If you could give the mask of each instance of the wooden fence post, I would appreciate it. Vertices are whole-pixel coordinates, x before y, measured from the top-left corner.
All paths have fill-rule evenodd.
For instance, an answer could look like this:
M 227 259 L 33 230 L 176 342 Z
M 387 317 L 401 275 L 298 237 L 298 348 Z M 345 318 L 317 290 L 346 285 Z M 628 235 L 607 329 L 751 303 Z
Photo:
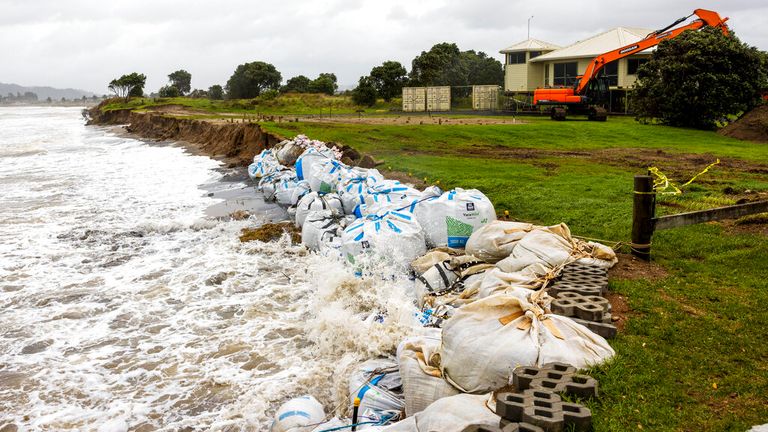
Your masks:
M 633 222 L 632 227 L 632 240 L 631 254 L 646 261 L 650 261 L 651 241 L 654 229 L 655 205 L 655 194 L 653 194 L 653 180 L 651 176 L 647 175 L 636 175 L 634 178 Z

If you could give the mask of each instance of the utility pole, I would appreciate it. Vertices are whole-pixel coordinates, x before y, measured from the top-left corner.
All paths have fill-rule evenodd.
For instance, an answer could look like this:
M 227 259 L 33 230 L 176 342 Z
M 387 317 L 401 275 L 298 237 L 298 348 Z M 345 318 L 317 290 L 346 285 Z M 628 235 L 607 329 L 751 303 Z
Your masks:
M 534 17 L 533 15 L 528 18 L 528 34 L 527 39 L 530 39 L 530 22 L 533 17 Z

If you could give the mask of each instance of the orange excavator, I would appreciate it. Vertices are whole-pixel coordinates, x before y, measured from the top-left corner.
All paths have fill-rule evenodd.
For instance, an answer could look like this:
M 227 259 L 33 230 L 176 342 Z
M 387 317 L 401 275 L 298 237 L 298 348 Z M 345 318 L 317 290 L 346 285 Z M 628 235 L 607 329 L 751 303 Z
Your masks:
M 697 8 L 691 15 L 679 19 L 665 28 L 652 32 L 640 41 L 613 50 L 597 56 L 588 65 L 583 75 L 578 76 L 573 88 L 540 88 L 535 90 L 533 100 L 534 106 L 551 106 L 550 115 L 553 120 L 565 120 L 567 111 L 577 114 L 587 114 L 589 120 L 606 121 L 607 111 L 603 106 L 607 103 L 609 95 L 609 87 L 606 79 L 598 75 L 607 64 L 640 52 L 657 45 L 662 41 L 674 38 L 688 30 L 697 30 L 707 26 L 720 28 L 726 36 L 730 33 L 725 23 L 729 18 L 721 18 L 717 12 Z M 699 18 L 684 26 L 675 27 L 694 15 Z

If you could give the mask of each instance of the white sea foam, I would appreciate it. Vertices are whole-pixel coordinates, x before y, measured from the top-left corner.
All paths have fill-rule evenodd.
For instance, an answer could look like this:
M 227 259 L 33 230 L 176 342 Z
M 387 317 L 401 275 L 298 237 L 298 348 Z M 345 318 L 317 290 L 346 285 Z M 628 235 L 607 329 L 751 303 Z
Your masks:
M 0 426 L 11 422 L 23 430 L 82 430 L 115 431 L 149 429 L 265 430 L 276 407 L 291 396 L 313 393 L 330 411 L 346 402 L 346 377 L 359 361 L 390 353 L 415 324 L 413 304 L 408 294 L 409 280 L 379 276 L 357 277 L 340 260 L 309 253 L 286 238 L 274 243 L 239 243 L 240 229 L 264 222 L 259 216 L 246 221 L 221 221 L 205 217 L 205 209 L 219 202 L 199 188 L 222 180 L 221 164 L 206 157 L 190 155 L 178 147 L 151 145 L 104 129 L 84 126 L 77 109 L 33 108 L 0 108 L 0 319 Z

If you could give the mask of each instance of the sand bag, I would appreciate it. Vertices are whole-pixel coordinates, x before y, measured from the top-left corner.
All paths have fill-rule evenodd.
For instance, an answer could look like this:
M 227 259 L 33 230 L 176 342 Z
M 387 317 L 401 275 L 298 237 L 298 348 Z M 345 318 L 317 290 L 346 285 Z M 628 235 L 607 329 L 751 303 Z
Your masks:
M 280 163 L 285 166 L 294 166 L 298 158 L 305 150 L 304 146 L 293 140 L 286 140 L 275 146 L 274 154 L 279 162 Z
M 517 243 L 528 233 L 538 227 L 531 224 L 518 222 L 500 221 L 496 220 L 474 231 L 466 243 L 466 253 L 488 262 L 495 263 L 509 256 Z
M 304 180 L 300 180 L 296 185 L 294 189 L 291 197 L 291 201 L 290 206 L 296 206 L 301 199 L 306 195 L 311 192 L 311 189 L 308 181 Z
M 342 205 L 339 197 L 335 193 L 323 194 L 316 192 L 310 192 L 302 197 L 301 200 L 297 203 L 296 218 L 295 222 L 296 226 L 300 228 L 303 226 L 306 216 L 310 211 L 330 209 L 335 209 L 342 213 L 343 211 Z
M 260 154 L 254 157 L 254 162 L 248 166 L 248 174 L 251 179 L 255 180 L 278 171 L 285 169 L 278 161 L 271 152 L 270 150 L 263 150 Z
M 454 396 L 439 399 L 420 412 L 400 422 L 382 429 L 383 432 L 463 432 L 468 426 L 483 426 L 491 430 L 498 430 L 501 418 L 492 411 L 487 405 L 491 395 L 481 395 L 459 394 Z
M 397 358 L 403 386 L 403 393 L 405 401 L 405 414 L 409 417 L 423 410 L 436 400 L 455 395 L 460 393 L 458 389 L 449 384 L 442 376 L 440 368 L 438 351 L 441 343 L 441 329 L 427 329 L 427 333 L 423 336 L 412 336 L 400 343 L 397 350 Z
M 580 259 L 605 262 L 605 267 L 609 267 L 617 262 L 615 254 L 605 246 L 599 248 L 595 247 L 596 243 L 590 244 L 578 239 L 573 238 L 567 225 L 562 224 L 554 226 L 537 228 L 524 236 L 516 245 L 510 256 L 499 262 L 498 267 L 507 272 L 518 272 L 529 266 L 541 263 L 553 269 Z M 606 257 L 606 260 L 597 259 L 596 256 Z
M 365 205 L 360 205 L 355 212 L 356 216 L 361 217 L 367 214 L 374 214 L 390 210 L 400 210 L 409 209 L 408 211 L 413 212 L 411 205 L 414 201 L 419 199 L 423 196 L 421 192 L 398 181 L 385 180 L 368 189 L 367 193 L 364 197 Z
M 464 305 L 444 324 L 440 354 L 442 372 L 448 381 L 463 392 L 474 393 L 485 393 L 506 386 L 513 370 L 519 366 L 539 366 L 552 362 L 564 362 L 580 369 L 601 363 L 614 355 L 614 351 L 603 338 L 569 318 L 549 313 L 548 307 L 552 299 L 544 292 L 536 292 L 527 299 L 508 293 L 501 293 Z
M 495 209 L 489 199 L 481 192 L 475 189 L 466 190 L 458 188 L 438 195 L 422 199 L 415 205 L 414 214 L 424 230 L 428 246 L 433 247 L 447 246 L 453 248 L 464 248 L 469 238 L 474 231 L 496 219 Z
M 554 277 L 554 275 L 549 267 L 541 263 L 537 263 L 527 267 L 523 270 L 518 272 L 505 272 L 501 269 L 497 267 L 488 270 L 484 275 L 478 290 L 477 298 L 484 298 L 502 292 L 522 292 L 526 296 L 534 290 L 541 288 L 548 276 Z
M 332 159 L 314 164 L 311 169 L 313 171 L 309 177 L 310 186 L 314 192 L 327 193 L 336 192 L 337 186 L 341 181 L 345 172 L 349 171 L 349 167 L 339 161 Z
M 394 420 L 401 418 L 404 407 L 401 378 L 397 363 L 393 361 L 384 359 L 375 359 L 364 362 L 349 379 L 350 411 L 356 397 L 360 399 L 359 414 L 358 421 L 373 421 L 377 422 L 388 418 Z
M 323 422 L 325 415 L 323 407 L 314 397 L 308 395 L 292 399 L 281 405 L 275 415 L 275 419 L 270 428 L 270 432 L 309 432 L 313 430 L 317 424 Z
M 298 180 L 307 180 L 311 182 L 310 176 L 312 175 L 312 169 L 314 165 L 320 163 L 335 159 L 335 153 L 330 149 L 323 147 L 310 147 L 302 153 L 295 164 Z
M 282 205 L 289 206 L 293 204 L 292 200 L 296 189 L 298 188 L 300 181 L 295 175 L 287 176 L 282 177 L 275 187 L 276 191 L 275 196 L 277 202 Z
M 342 178 L 337 187 L 337 192 L 341 199 L 346 214 L 354 214 L 357 207 L 365 203 L 365 196 L 368 192 L 368 189 L 373 187 L 385 179 L 376 169 L 351 168 L 350 170 L 342 171 Z
M 342 251 L 349 262 L 356 265 L 361 264 L 374 257 L 378 260 L 385 260 L 404 269 L 408 267 L 409 263 L 426 252 L 425 242 L 422 230 L 412 215 L 405 212 L 390 211 L 377 215 L 369 215 L 360 219 L 344 230 L 342 237 Z
M 344 228 L 354 221 L 336 209 L 309 211 L 302 227 L 302 242 L 306 245 L 308 249 L 315 251 L 323 251 L 327 249 L 341 249 L 341 238 Z
M 292 170 L 282 170 L 262 177 L 259 181 L 257 188 L 264 196 L 266 201 L 274 201 L 278 185 L 283 179 L 289 179 L 295 177 L 295 172 Z
M 490 268 L 495 268 L 492 264 L 485 263 L 470 255 L 465 255 L 461 256 L 454 256 L 433 265 L 421 274 L 416 273 L 416 290 L 418 295 L 440 295 L 450 290 L 460 289 L 459 285 L 468 277 L 485 271 Z

